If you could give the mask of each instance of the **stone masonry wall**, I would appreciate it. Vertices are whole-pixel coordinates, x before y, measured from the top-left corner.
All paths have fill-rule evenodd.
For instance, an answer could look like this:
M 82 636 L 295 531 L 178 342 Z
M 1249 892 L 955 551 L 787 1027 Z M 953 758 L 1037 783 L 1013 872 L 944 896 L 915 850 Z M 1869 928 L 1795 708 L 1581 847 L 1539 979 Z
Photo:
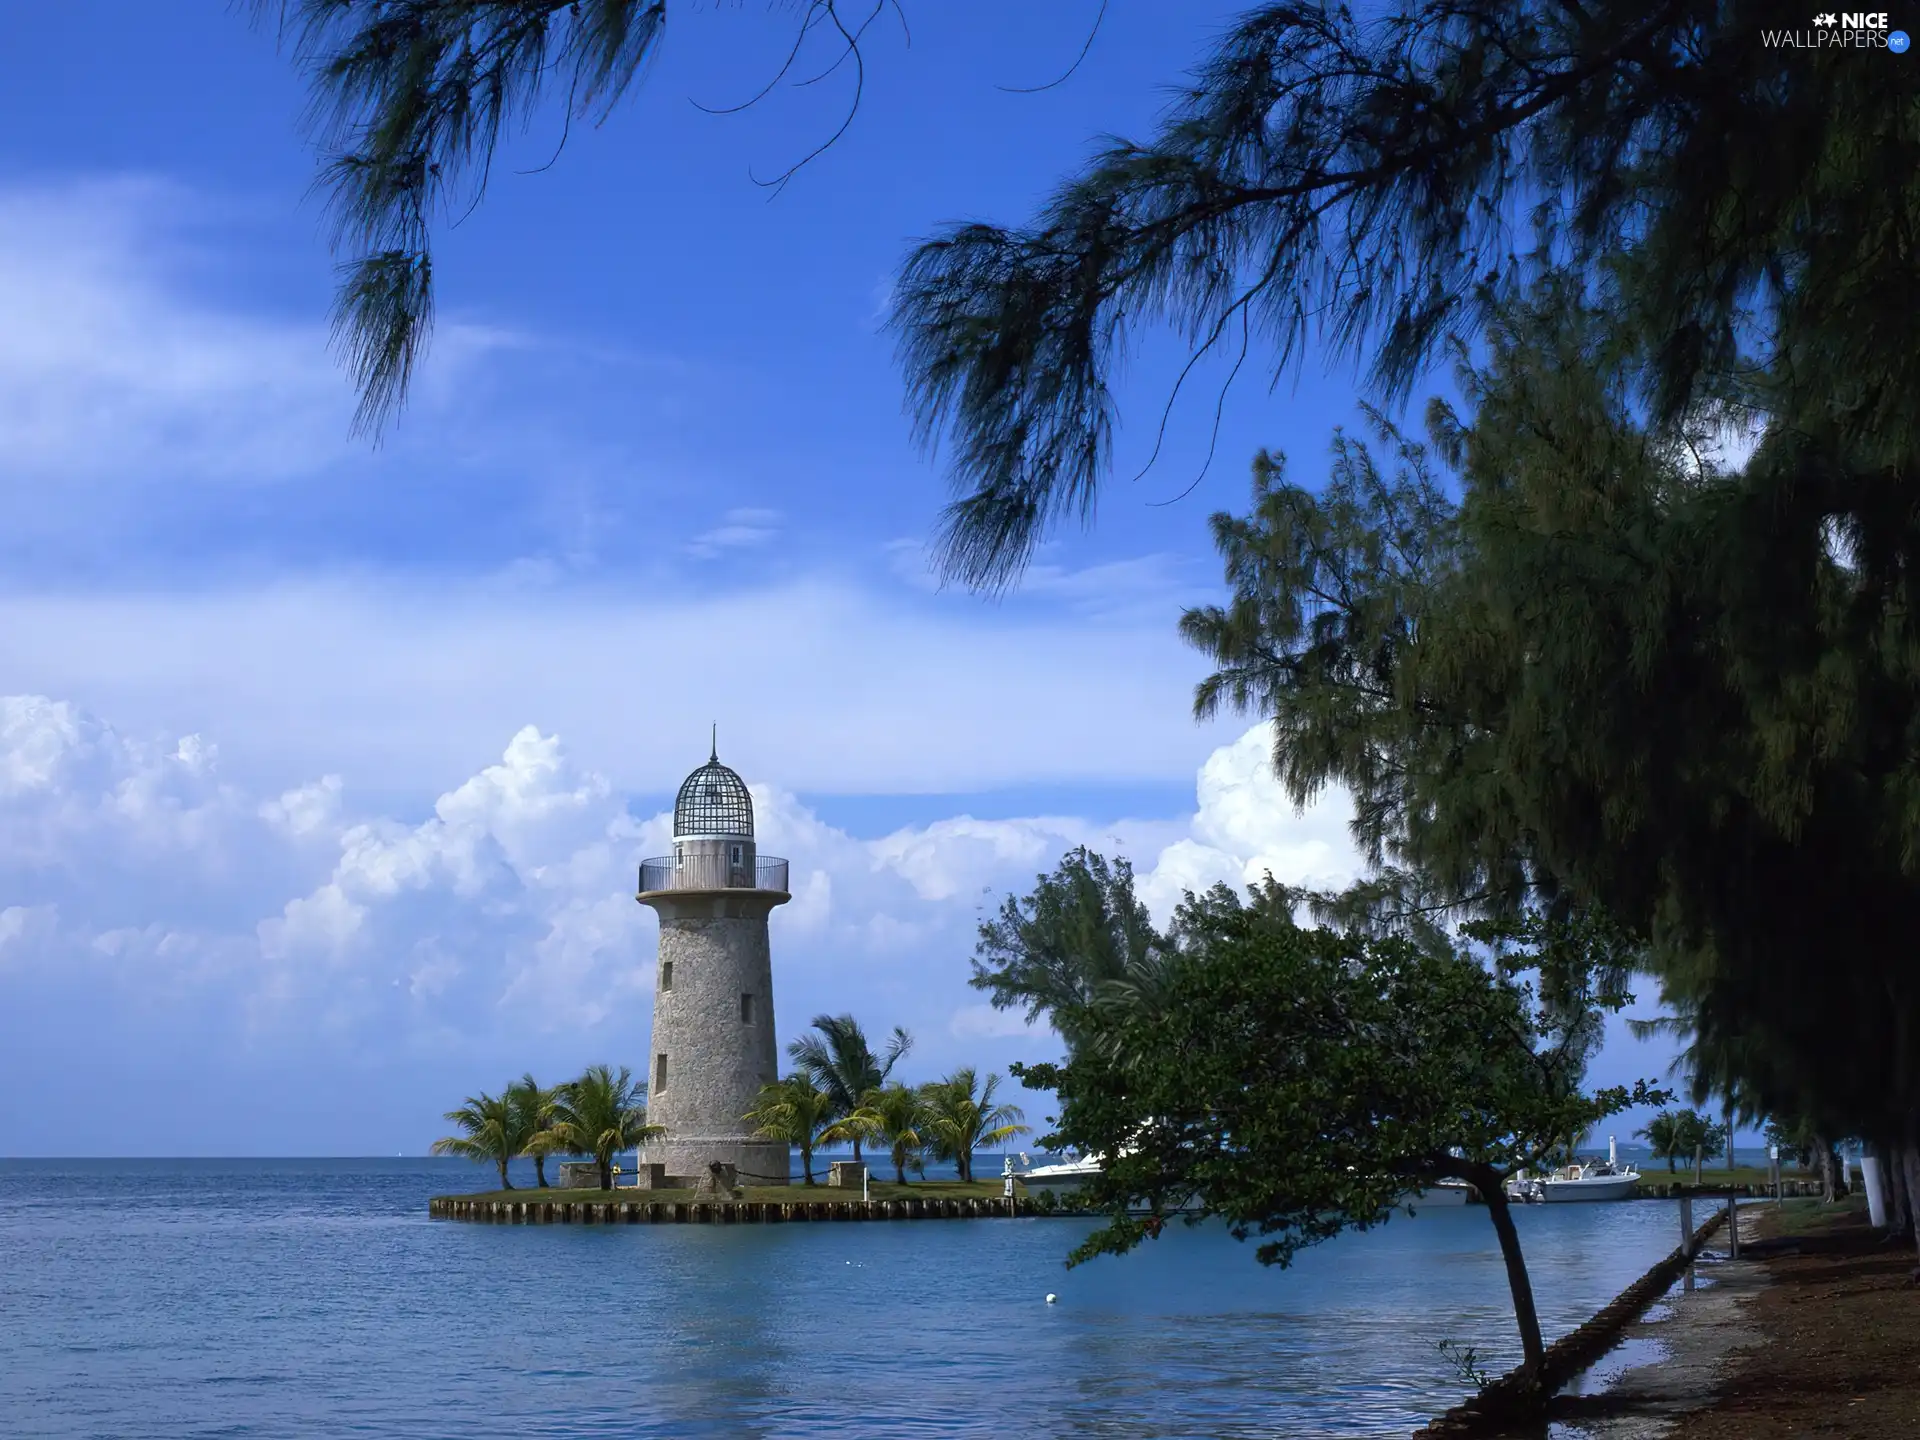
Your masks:
M 699 1177 L 713 1160 L 738 1165 L 743 1185 L 786 1183 L 790 1147 L 753 1139 L 742 1117 L 757 1099 L 760 1086 L 778 1078 L 768 924 L 773 897 L 735 891 L 731 894 L 679 894 L 650 901 L 661 917 L 653 1037 L 648 1058 L 649 1120 L 666 1128 L 665 1138 L 647 1144 L 642 1162 L 664 1164 L 669 1175 Z M 665 965 L 672 965 L 672 988 L 661 987 Z M 661 1055 L 665 1056 L 665 1085 L 659 1084 Z M 743 995 L 749 1012 L 742 1017 Z

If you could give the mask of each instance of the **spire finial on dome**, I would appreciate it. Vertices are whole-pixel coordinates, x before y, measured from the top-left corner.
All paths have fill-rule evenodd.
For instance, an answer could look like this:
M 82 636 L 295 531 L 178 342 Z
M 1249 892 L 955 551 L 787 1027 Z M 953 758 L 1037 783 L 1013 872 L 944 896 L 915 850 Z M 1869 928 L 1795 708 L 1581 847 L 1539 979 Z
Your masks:
M 710 763 L 717 762 L 717 722 L 715 722 L 712 729 L 712 742 L 710 756 Z

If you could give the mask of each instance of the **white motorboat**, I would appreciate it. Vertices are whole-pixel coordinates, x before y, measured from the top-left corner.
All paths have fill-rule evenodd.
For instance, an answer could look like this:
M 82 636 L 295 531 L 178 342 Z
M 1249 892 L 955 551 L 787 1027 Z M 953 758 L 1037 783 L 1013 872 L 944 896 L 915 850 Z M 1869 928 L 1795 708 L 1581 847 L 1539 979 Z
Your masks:
M 1441 1180 L 1408 1197 L 1409 1203 L 1424 1206 L 1463 1206 L 1469 1203 L 1473 1188 L 1467 1182 L 1458 1180 Z
M 1584 1165 L 1569 1165 L 1536 1182 L 1541 1199 L 1547 1203 L 1620 1200 L 1632 1197 L 1640 1176 L 1632 1165 L 1618 1166 L 1608 1161 Z
M 1070 1157 L 1051 1164 L 1032 1167 L 1017 1174 L 1029 1193 L 1034 1195 L 1050 1191 L 1056 1198 L 1078 1192 L 1088 1181 L 1103 1173 L 1099 1162 L 1083 1157 Z
M 1622 1200 L 1633 1196 L 1639 1179 L 1638 1171 L 1631 1163 L 1620 1165 L 1615 1138 L 1609 1135 L 1607 1160 L 1603 1162 L 1573 1163 L 1534 1183 L 1538 1199 L 1551 1203 Z
M 1057 1200 L 1076 1196 L 1087 1182 L 1103 1173 L 1103 1166 L 1098 1161 L 1086 1156 L 1070 1155 L 1051 1164 L 1030 1167 L 1013 1175 L 1022 1182 L 1030 1196 L 1050 1195 Z M 1172 1213 L 1182 1213 L 1196 1208 L 1194 1197 L 1189 1196 L 1185 1202 L 1167 1208 Z M 1127 1206 L 1129 1213 L 1139 1215 L 1151 1213 L 1150 1208 L 1137 1200 Z

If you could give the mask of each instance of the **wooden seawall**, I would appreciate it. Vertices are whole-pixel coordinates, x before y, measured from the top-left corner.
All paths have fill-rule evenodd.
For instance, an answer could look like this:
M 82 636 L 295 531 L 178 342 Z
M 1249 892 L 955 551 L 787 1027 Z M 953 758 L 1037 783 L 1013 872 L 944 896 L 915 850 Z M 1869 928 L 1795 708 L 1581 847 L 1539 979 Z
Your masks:
M 431 1218 L 499 1223 L 556 1224 L 816 1223 L 821 1222 L 984 1218 L 1009 1218 L 1011 1212 L 1030 1217 L 1034 1212 L 1028 1200 L 1009 1201 L 997 1198 L 950 1198 L 786 1202 L 758 1201 L 623 1201 L 615 1202 L 521 1201 L 440 1197 L 428 1202 Z
M 1678 1280 L 1697 1258 L 1706 1241 L 1729 1220 L 1729 1211 L 1719 1210 L 1687 1237 L 1682 1245 L 1654 1265 L 1585 1323 L 1545 1347 L 1541 1391 L 1551 1396 L 1607 1353 L 1627 1326 L 1635 1321 Z M 1518 1417 L 1538 1418 L 1526 1403 L 1527 1379 L 1521 1367 L 1485 1385 L 1480 1392 L 1414 1434 L 1414 1440 L 1441 1440 L 1445 1438 L 1512 1434 Z

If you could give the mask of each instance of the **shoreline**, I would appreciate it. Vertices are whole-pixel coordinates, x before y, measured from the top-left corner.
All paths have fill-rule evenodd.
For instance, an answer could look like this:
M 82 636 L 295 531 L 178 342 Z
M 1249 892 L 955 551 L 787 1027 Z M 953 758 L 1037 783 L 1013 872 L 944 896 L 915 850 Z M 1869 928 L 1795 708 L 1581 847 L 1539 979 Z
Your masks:
M 1594 1392 L 1558 1395 L 1549 1407 L 1550 1435 L 1562 1440 L 1784 1440 L 1809 1434 L 1903 1435 L 1920 1433 L 1920 1330 L 1913 1325 L 1915 1254 L 1906 1241 L 1873 1231 L 1858 1199 L 1836 1205 L 1756 1206 L 1741 1215 L 1741 1260 L 1731 1260 L 1723 1250 L 1701 1256 L 1695 1289 L 1671 1288 L 1645 1318 L 1623 1329 L 1607 1356 L 1643 1351 L 1614 1368 L 1603 1356 L 1586 1374 L 1602 1381 Z

